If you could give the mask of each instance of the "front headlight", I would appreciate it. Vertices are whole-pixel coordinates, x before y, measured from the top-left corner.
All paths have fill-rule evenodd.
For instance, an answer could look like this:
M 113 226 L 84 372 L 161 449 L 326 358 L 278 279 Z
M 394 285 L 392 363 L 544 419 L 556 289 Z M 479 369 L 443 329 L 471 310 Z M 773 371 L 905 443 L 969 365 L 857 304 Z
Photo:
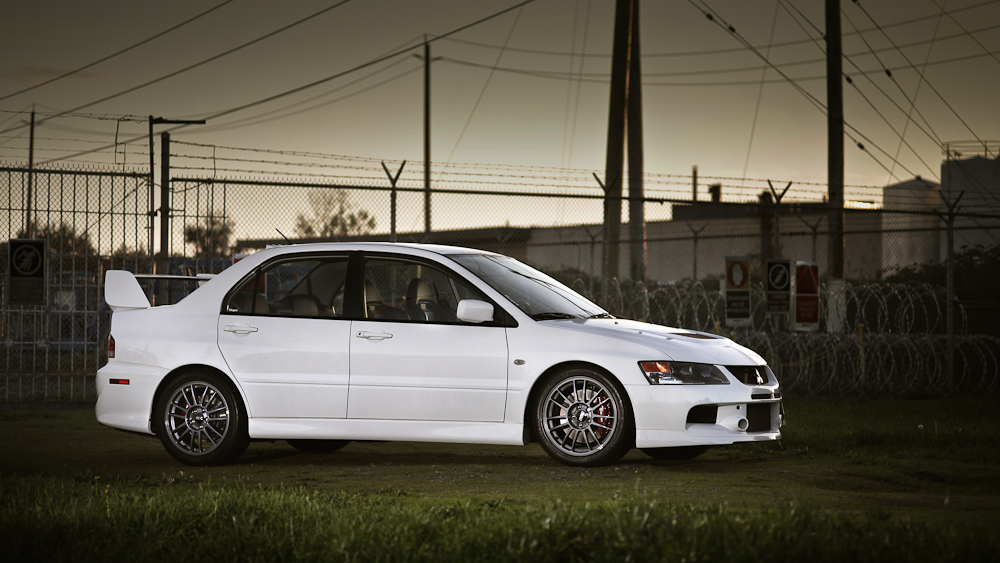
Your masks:
M 658 385 L 698 384 L 703 385 L 724 385 L 729 384 L 728 378 L 714 365 L 668 361 L 645 361 L 638 364 L 649 384 Z

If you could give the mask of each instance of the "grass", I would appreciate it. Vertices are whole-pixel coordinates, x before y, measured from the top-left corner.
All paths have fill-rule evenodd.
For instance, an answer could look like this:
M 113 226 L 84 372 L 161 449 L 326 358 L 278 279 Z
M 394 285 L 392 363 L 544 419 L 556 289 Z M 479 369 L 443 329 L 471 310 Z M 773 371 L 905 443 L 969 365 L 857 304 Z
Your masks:
M 100 427 L 89 410 L 0 411 L 0 533 L 5 561 L 171 560 L 221 558 L 252 561 L 550 561 L 623 560 L 706 561 L 987 561 L 1000 559 L 1000 534 L 995 523 L 1000 512 L 1000 440 L 994 430 L 996 399 L 965 398 L 935 401 L 786 401 L 789 420 L 782 442 L 719 448 L 689 462 L 657 462 L 636 451 L 615 466 L 582 471 L 551 462 L 537 446 L 517 447 L 396 443 L 354 443 L 337 453 L 322 455 L 300 454 L 281 442 L 254 443 L 237 464 L 213 468 L 193 468 L 177 465 L 156 441 Z

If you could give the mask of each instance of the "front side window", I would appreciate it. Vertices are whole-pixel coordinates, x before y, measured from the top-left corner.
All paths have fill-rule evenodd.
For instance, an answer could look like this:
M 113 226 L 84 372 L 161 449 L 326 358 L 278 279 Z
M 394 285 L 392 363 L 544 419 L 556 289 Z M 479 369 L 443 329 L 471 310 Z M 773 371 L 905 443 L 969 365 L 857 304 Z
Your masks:
M 458 303 L 463 299 L 485 300 L 484 296 L 477 290 L 441 269 L 416 261 L 401 258 L 369 257 L 365 259 L 364 274 L 364 297 L 366 318 L 407 321 L 432 322 L 459 322 L 456 314 Z
M 256 271 L 253 277 L 245 282 L 228 300 L 225 309 L 227 313 L 306 317 L 343 317 L 348 261 L 347 256 L 292 258 L 274 263 Z
M 469 255 L 451 255 L 450 257 L 469 270 L 497 291 L 502 294 L 521 310 L 536 320 L 612 317 L 607 312 L 574 291 L 547 275 L 506 256 L 494 255 Z

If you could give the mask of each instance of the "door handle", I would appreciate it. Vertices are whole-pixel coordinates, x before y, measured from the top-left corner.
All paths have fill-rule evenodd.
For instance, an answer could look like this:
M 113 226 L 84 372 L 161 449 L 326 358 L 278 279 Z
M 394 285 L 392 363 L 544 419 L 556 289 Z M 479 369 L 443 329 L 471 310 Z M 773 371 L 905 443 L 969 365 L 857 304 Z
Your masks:
M 372 340 L 377 340 L 390 339 L 394 336 L 390 333 L 380 332 L 358 331 L 356 334 L 357 337 Z
M 224 330 L 228 332 L 232 332 L 238 334 L 247 334 L 257 332 L 259 328 L 244 324 L 238 324 L 236 325 L 225 325 Z

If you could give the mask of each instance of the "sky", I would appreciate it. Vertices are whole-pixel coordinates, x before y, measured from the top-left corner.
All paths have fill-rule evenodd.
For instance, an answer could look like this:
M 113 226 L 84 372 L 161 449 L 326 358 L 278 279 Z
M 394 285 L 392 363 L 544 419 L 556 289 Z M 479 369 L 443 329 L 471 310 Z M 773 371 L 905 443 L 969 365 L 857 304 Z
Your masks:
M 420 43 L 426 33 L 432 39 L 519 3 L 513 0 L 352 0 L 292 28 L 176 76 L 93 105 L 88 105 L 206 60 L 339 3 L 332 0 L 231 0 L 207 15 L 121 55 L 53 83 L 11 95 L 143 41 L 220 4 L 224 0 L 158 2 L 122 0 L 8 2 L 0 27 L 0 163 L 27 162 L 27 114 L 34 106 L 40 120 L 77 107 L 89 117 L 57 117 L 37 126 L 35 161 L 42 162 L 141 137 L 133 146 L 76 156 L 73 163 L 146 163 L 146 116 L 199 120 L 342 73 L 410 45 L 414 50 L 299 92 L 174 131 L 173 140 L 204 145 L 308 152 L 417 163 L 423 159 L 423 78 Z M 643 54 L 645 171 L 671 180 L 661 186 L 690 194 L 685 178 L 696 164 L 702 178 L 725 178 L 726 186 L 750 183 L 758 190 L 761 178 L 814 186 L 796 197 L 820 198 L 827 177 L 826 116 L 814 104 L 825 104 L 822 0 L 643 0 L 641 7 L 641 49 Z M 441 163 L 580 169 L 579 177 L 604 169 L 614 0 L 539 0 L 433 43 L 432 88 L 432 160 Z M 844 114 L 854 139 L 846 139 L 845 184 L 877 187 L 916 176 L 938 180 L 945 142 L 1000 140 L 1000 0 L 842 0 L 845 64 L 854 84 L 844 84 Z M 420 186 L 420 165 L 409 164 L 403 179 Z M 762 61 L 763 55 L 799 87 Z M 854 197 L 864 199 L 877 191 L 861 189 Z

